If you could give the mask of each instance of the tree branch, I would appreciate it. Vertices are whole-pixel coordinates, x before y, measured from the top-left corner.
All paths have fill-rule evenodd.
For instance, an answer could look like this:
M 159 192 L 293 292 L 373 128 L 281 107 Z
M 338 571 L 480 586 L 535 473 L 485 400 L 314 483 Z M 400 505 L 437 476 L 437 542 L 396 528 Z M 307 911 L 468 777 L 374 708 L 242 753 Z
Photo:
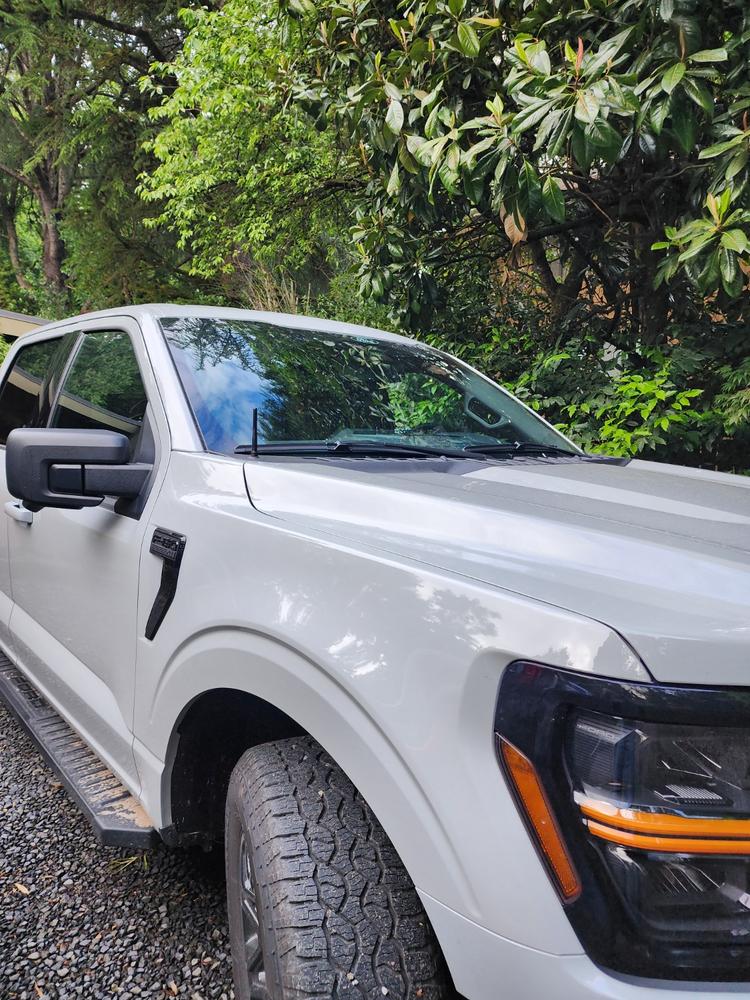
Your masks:
M 28 178 L 18 171 L 0 162 L 0 173 L 2 173 L 26 187 L 31 191 L 35 192 L 36 188 Z
M 157 62 L 168 62 L 166 54 L 147 28 L 140 26 L 127 24 L 82 8 L 68 8 L 67 13 L 75 19 L 92 22 L 113 31 L 139 39 L 152 55 Z

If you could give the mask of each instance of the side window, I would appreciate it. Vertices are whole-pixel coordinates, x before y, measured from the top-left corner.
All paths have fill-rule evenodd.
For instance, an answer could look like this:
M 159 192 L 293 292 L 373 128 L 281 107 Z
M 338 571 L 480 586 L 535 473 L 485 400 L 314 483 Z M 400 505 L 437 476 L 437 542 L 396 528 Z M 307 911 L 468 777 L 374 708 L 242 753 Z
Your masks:
M 16 428 L 36 425 L 39 419 L 42 388 L 52 361 L 61 344 L 61 338 L 57 338 L 36 342 L 20 349 L 6 378 L 0 391 L 0 444 L 5 444 L 10 431 Z
M 146 395 L 134 350 L 129 336 L 123 331 L 97 331 L 84 334 L 81 345 L 67 374 L 50 421 L 52 427 L 75 429 L 106 429 L 123 433 L 133 442 L 140 430 L 147 405 Z

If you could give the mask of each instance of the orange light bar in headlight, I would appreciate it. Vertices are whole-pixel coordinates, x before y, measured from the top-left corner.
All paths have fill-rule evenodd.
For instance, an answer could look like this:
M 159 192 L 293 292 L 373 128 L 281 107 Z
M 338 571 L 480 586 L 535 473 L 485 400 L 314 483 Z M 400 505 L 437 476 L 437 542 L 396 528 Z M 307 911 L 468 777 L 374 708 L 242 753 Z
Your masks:
M 499 739 L 503 762 L 540 847 L 554 875 L 560 891 L 565 900 L 570 901 L 580 893 L 581 887 L 578 876 L 569 857 L 540 781 L 532 764 L 522 753 L 504 739 Z
M 684 837 L 670 837 L 643 835 L 621 830 L 590 820 L 588 820 L 588 830 L 595 836 L 621 846 L 665 853 L 740 855 L 750 854 L 750 840 L 697 839 Z
M 690 817 L 619 807 L 607 802 L 581 797 L 578 802 L 582 814 L 586 817 L 589 831 L 594 836 L 622 846 L 654 851 L 673 853 L 750 855 L 750 820 L 742 819 Z
M 732 838 L 750 838 L 750 819 L 706 818 L 694 818 L 672 814 L 640 811 L 636 809 L 619 807 L 604 801 L 581 797 L 577 800 L 581 811 L 588 818 L 622 829 L 644 834 L 672 836 Z

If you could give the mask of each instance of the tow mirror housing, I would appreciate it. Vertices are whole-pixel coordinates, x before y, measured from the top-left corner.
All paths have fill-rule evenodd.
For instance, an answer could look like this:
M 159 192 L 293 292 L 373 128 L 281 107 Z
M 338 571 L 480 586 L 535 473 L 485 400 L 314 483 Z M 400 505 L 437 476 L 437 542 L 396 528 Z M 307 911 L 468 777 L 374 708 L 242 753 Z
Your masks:
M 138 497 L 152 470 L 152 465 L 129 462 L 130 446 L 126 435 L 113 431 L 93 429 L 16 428 L 9 433 L 6 445 L 6 474 L 8 491 L 32 511 L 46 507 L 77 509 L 100 504 L 106 496 L 129 498 Z

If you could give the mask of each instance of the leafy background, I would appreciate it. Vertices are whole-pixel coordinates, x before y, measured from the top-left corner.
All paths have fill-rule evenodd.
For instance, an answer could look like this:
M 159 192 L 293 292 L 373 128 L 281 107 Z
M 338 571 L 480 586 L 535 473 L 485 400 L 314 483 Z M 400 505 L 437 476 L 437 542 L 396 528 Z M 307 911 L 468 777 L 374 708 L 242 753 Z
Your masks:
M 744 0 L 710 4 L 696 0 L 484 0 L 380 0 L 228 0 L 212 3 L 70 3 L 59 0 L 0 1 L 0 307 L 54 316 L 137 301 L 199 301 L 306 312 L 399 330 L 447 348 L 492 375 L 590 449 L 745 472 L 750 438 L 750 12 Z

